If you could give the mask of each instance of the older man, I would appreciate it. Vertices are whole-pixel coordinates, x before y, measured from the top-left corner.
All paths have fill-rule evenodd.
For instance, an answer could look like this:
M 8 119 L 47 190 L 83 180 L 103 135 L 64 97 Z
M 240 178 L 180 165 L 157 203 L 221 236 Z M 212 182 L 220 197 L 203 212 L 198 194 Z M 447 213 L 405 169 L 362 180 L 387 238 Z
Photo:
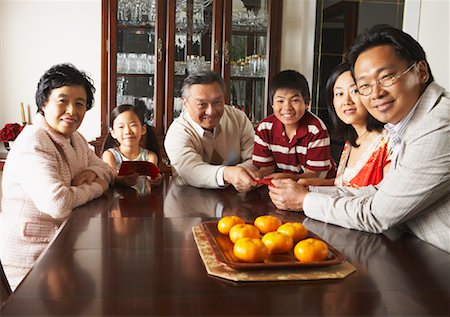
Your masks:
M 164 144 L 166 152 L 177 177 L 182 183 L 201 188 L 221 188 L 231 184 L 239 191 L 246 192 L 255 185 L 253 172 L 251 171 L 254 133 L 253 127 L 244 112 L 224 104 L 224 96 L 225 88 L 223 79 L 217 74 L 209 71 L 192 74 L 185 79 L 182 90 L 183 102 L 183 112 L 171 125 L 168 129 Z
M 374 117 L 386 124 L 393 146 L 392 170 L 379 185 L 355 189 L 347 188 L 340 189 L 333 187 L 312 187 L 308 189 L 290 180 L 274 181 L 276 187 L 270 187 L 270 198 L 279 209 L 303 210 L 308 217 L 350 228 L 379 233 L 395 226 L 400 226 L 411 232 L 419 238 L 450 253 L 450 95 L 434 81 L 425 53 L 419 43 L 403 31 L 384 25 L 378 25 L 357 38 L 347 55 L 363 104 Z

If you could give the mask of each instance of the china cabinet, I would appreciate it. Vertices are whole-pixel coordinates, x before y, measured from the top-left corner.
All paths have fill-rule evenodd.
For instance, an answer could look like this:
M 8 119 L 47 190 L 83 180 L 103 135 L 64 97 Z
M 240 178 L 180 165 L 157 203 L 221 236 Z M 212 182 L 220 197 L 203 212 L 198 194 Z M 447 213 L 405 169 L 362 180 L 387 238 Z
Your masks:
M 109 114 L 116 105 L 127 103 L 132 104 L 140 103 L 148 109 L 148 122 L 162 141 L 164 135 L 173 120 L 178 116 L 182 109 L 181 88 L 184 78 L 190 73 L 204 69 L 211 69 L 221 74 L 226 82 L 226 103 L 241 108 L 255 124 L 267 115 L 270 110 L 267 104 L 269 78 L 279 70 L 279 58 L 282 6 L 282 0 L 102 0 L 102 56 L 101 137 L 92 142 L 98 154 L 109 127 Z

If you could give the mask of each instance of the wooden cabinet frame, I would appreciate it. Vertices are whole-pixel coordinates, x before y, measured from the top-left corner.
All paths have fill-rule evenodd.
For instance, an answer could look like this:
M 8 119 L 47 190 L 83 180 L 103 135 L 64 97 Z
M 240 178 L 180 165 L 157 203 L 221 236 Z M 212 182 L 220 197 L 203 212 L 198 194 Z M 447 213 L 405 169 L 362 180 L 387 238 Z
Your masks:
M 155 122 L 154 130 L 159 137 L 162 145 L 164 136 L 173 119 L 174 81 L 173 77 L 175 72 L 174 58 L 175 46 L 175 14 L 176 0 L 156 0 L 157 12 L 155 27 L 156 42 L 155 46 L 155 92 L 153 101 Z M 90 143 L 94 146 L 97 154 L 101 156 L 102 144 L 109 132 L 109 126 L 110 114 L 116 105 L 117 77 L 117 37 L 116 33 L 117 27 L 117 0 L 102 0 L 101 85 L 101 111 L 100 116 L 101 136 Z M 225 52 L 229 49 L 231 33 L 232 0 L 213 0 L 213 22 L 211 50 L 212 69 L 223 76 L 226 83 L 230 83 L 230 64 Z M 269 80 L 280 69 L 280 63 L 282 0 L 268 0 L 268 23 L 267 46 L 266 52 L 268 68 L 265 80 L 266 100 L 265 114 L 271 113 L 270 103 L 267 99 Z M 229 103 L 229 88 L 227 84 L 226 102 Z

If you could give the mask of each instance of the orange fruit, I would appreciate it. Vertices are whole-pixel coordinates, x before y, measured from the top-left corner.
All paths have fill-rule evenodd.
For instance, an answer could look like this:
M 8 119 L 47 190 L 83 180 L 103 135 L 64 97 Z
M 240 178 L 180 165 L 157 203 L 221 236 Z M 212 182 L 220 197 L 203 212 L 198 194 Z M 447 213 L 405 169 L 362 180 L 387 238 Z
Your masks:
M 302 223 L 298 222 L 288 222 L 281 225 L 281 226 L 277 228 L 277 231 L 283 233 L 287 234 L 292 238 L 295 243 L 306 238 L 308 233 L 307 229 Z
M 228 236 L 222 235 L 217 235 L 216 239 L 217 243 L 220 248 L 224 253 L 229 251 L 233 249 L 234 245 L 233 242 L 231 242 Z
M 313 238 L 306 238 L 308 239 L 302 240 L 295 245 L 294 250 L 294 254 L 297 259 L 301 262 L 306 263 L 312 262 L 321 261 L 325 260 L 328 256 L 329 251 L 326 243 L 320 240 Z
M 262 241 L 266 246 L 268 248 L 269 254 L 276 254 L 283 253 L 287 252 L 292 249 L 294 243 L 292 238 L 288 235 L 284 233 L 273 231 L 274 232 L 269 232 L 264 235 L 262 239 Z
M 265 260 L 268 256 L 268 250 L 265 244 L 258 238 L 240 238 L 235 244 L 233 250 L 234 255 L 239 259 L 245 262 L 261 262 Z
M 244 225 L 245 221 L 239 217 L 234 215 L 230 216 L 226 216 L 220 219 L 217 226 L 218 227 L 218 231 L 223 234 L 228 235 L 231 228 L 235 225 L 240 223 Z
M 248 238 L 258 238 L 260 237 L 260 233 L 258 229 L 254 226 L 250 224 L 237 224 L 231 228 L 229 232 L 229 237 L 232 242 L 235 243 L 240 239 L 245 237 Z
M 263 215 L 265 216 L 260 216 L 255 219 L 254 221 L 254 225 L 258 228 L 261 233 L 265 234 L 272 231 L 276 231 L 277 229 L 282 223 L 280 219 L 274 216 L 268 215 Z

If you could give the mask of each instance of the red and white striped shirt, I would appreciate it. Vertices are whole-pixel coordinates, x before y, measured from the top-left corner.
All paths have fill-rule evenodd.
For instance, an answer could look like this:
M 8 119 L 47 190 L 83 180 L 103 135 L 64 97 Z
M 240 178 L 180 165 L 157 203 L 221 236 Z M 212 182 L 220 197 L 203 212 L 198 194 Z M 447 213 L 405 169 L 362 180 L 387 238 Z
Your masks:
M 290 141 L 285 134 L 284 125 L 273 115 L 271 115 L 261 121 L 256 128 L 254 143 L 253 164 L 258 167 L 276 166 L 276 171 L 282 172 L 299 173 L 303 173 L 306 169 L 317 172 L 324 172 L 319 175 L 324 178 L 334 178 L 336 169 L 335 164 L 330 153 L 330 140 L 326 126 L 320 118 L 307 111 L 298 123 L 296 134 Z

